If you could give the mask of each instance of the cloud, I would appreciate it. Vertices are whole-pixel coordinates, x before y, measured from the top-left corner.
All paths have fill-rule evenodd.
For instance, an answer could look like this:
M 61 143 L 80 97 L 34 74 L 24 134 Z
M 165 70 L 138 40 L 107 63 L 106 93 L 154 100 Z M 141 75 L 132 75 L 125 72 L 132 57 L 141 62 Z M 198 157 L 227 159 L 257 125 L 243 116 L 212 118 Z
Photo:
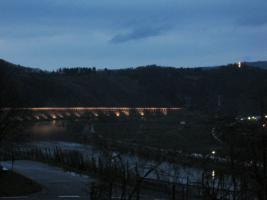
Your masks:
M 122 43 L 133 40 L 138 40 L 147 38 L 160 35 L 167 31 L 167 30 L 171 28 L 172 27 L 164 25 L 166 26 L 161 25 L 163 26 L 159 26 L 153 27 L 154 26 L 148 27 L 137 27 L 132 30 L 131 30 L 126 33 L 120 33 L 115 35 L 110 41 L 112 43 Z

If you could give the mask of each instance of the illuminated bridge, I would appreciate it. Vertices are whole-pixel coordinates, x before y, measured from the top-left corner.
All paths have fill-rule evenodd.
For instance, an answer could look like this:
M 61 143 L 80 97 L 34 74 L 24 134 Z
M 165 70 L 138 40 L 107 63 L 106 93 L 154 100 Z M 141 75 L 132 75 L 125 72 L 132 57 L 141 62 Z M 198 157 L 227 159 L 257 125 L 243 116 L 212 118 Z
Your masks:
M 32 108 L 6 108 L 2 109 L 2 112 L 13 112 L 15 116 L 12 116 L 12 120 L 24 121 L 25 120 L 56 120 L 72 118 L 81 118 L 87 116 L 92 116 L 97 118 L 98 116 L 102 115 L 120 117 L 124 116 L 127 117 L 132 115 L 136 115 L 142 117 L 148 114 L 156 114 L 167 115 L 170 113 L 176 112 L 182 109 L 178 107 L 34 107 Z

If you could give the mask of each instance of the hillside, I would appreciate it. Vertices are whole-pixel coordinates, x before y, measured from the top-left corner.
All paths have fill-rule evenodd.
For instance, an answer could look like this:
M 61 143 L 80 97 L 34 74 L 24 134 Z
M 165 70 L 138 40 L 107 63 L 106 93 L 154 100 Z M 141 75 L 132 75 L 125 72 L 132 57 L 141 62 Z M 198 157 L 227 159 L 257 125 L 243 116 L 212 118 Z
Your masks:
M 233 113 L 244 113 L 259 112 L 259 103 L 262 95 L 267 96 L 267 70 L 251 67 L 247 64 L 240 69 L 235 65 L 230 65 L 207 69 L 201 68 L 179 68 L 152 66 L 139 67 L 134 69 L 106 70 L 96 70 L 92 68 L 84 68 L 62 69 L 55 72 L 46 72 L 41 70 L 21 67 L 0 59 L 1 97 L 1 105 L 5 107 L 14 106 L 23 106 L 27 107 L 42 106 L 179 106 L 208 111 L 217 111 L 219 108 L 222 112 Z M 221 102 L 221 107 L 218 107 L 218 97 Z
M 257 67 L 262 69 L 266 69 L 267 71 L 267 61 L 258 61 L 256 62 L 247 62 L 246 64 L 253 67 Z

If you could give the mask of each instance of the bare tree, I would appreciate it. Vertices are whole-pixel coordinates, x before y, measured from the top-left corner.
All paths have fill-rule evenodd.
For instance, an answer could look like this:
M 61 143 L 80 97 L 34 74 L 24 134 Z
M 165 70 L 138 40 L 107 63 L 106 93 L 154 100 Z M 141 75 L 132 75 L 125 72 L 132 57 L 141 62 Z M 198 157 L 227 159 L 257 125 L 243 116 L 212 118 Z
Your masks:
M 223 133 L 223 138 L 225 146 L 224 150 L 227 156 L 227 164 L 228 172 L 231 176 L 231 181 L 233 185 L 233 190 L 235 193 L 236 199 L 241 195 L 245 193 L 252 193 L 260 200 L 267 200 L 267 187 L 266 156 L 267 150 L 266 146 L 267 138 L 267 133 L 266 126 L 264 121 L 264 117 L 262 115 L 261 120 L 252 122 L 243 122 L 245 123 L 235 122 L 231 123 L 224 126 L 222 131 Z

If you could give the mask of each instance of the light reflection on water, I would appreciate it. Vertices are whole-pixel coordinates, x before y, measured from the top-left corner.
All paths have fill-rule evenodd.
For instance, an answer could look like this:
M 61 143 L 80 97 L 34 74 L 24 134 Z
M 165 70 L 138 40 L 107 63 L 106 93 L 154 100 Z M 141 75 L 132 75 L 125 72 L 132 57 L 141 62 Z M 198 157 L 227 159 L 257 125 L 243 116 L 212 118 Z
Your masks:
M 36 123 L 28 130 L 29 132 L 35 135 L 51 135 L 56 133 L 63 132 L 66 130 L 63 123 L 59 121 L 53 120 L 51 121 L 47 121 Z

